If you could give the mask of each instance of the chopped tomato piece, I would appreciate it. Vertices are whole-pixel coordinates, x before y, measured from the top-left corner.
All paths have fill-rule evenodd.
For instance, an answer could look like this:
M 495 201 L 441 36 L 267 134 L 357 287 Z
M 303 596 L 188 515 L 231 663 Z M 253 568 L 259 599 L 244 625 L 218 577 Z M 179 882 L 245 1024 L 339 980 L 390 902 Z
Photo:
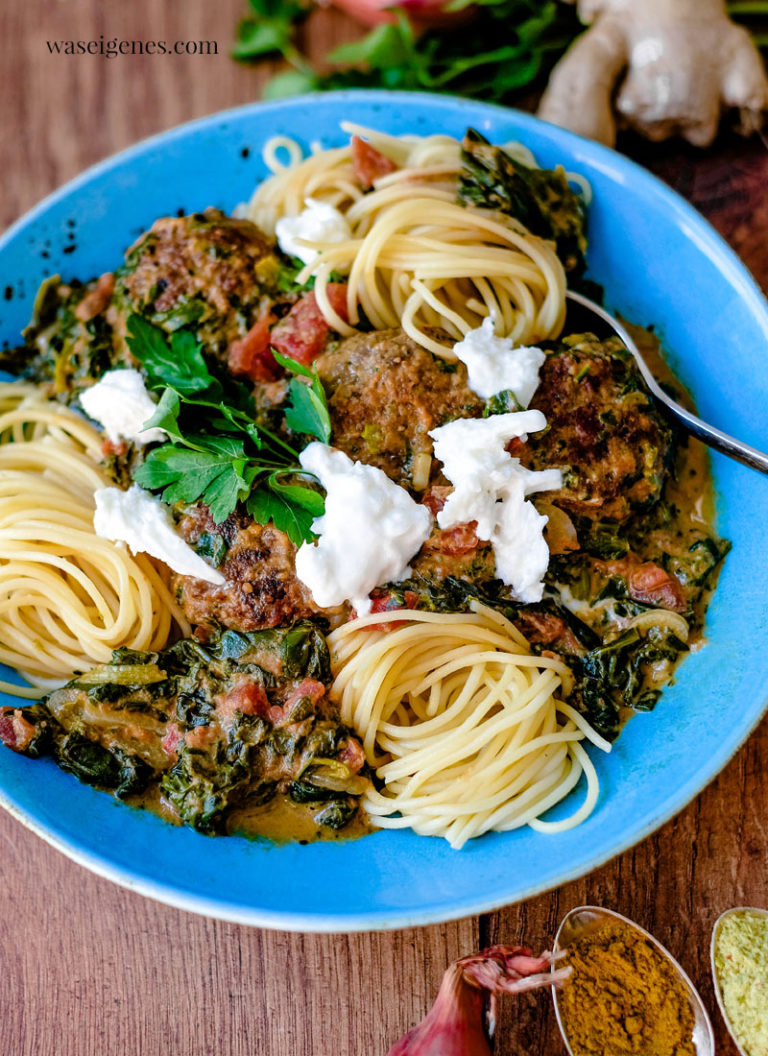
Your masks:
M 234 376 L 245 376 L 256 382 L 267 382 L 275 380 L 282 375 L 282 370 L 273 357 L 270 347 L 270 327 L 276 319 L 271 312 L 265 312 L 245 335 L 231 344 L 228 353 L 228 368 Z
M 82 322 L 88 322 L 103 311 L 108 305 L 111 299 L 115 283 L 114 273 L 108 272 L 100 276 L 95 287 L 85 295 L 83 299 L 77 306 L 74 313 L 77 319 Z
M 258 715 L 266 718 L 270 707 L 266 692 L 261 683 L 249 680 L 241 682 L 233 687 L 229 692 L 217 699 L 217 711 L 222 717 L 226 716 L 231 717 L 236 710 L 245 715 Z
M 562 618 L 554 614 L 538 611 L 534 608 L 522 607 L 515 619 L 515 624 L 528 641 L 532 644 L 551 646 L 572 655 L 582 654 L 583 650 L 577 638 Z M 547 650 L 542 650 L 542 655 L 547 655 Z
M 634 600 L 647 604 L 656 605 L 680 613 L 685 607 L 681 585 L 676 578 L 654 562 L 645 562 L 630 571 L 628 579 L 629 594 Z
M 269 708 L 268 718 L 277 727 L 288 725 L 296 721 L 292 714 L 297 704 L 302 700 L 309 699 L 312 705 L 316 704 L 326 692 L 325 685 L 313 679 L 304 679 L 286 697 L 282 706 L 274 705 Z
M 323 350 L 330 328 L 320 310 L 313 290 L 300 299 L 285 317 L 275 326 L 270 335 L 270 345 L 282 354 L 288 356 L 305 365 L 311 364 Z M 338 283 L 329 283 L 326 288 L 331 307 L 345 322 L 348 317 L 346 302 L 347 285 Z
M 375 613 L 392 611 L 404 608 L 412 609 L 416 607 L 418 603 L 418 595 L 412 591 L 405 591 L 403 596 L 405 603 L 404 607 L 391 591 L 376 595 L 371 598 L 371 612 Z
M 365 757 L 363 749 L 359 741 L 351 739 L 348 739 L 338 757 L 339 761 L 347 766 L 352 774 L 356 774 L 361 770 L 365 763 Z
M 473 521 L 458 525 L 451 529 L 434 531 L 425 544 L 426 549 L 439 552 L 451 556 L 455 556 L 469 553 L 478 548 L 480 543 L 476 533 L 477 521 Z
M 368 190 L 373 184 L 375 180 L 396 170 L 398 166 L 390 159 L 358 136 L 352 135 L 351 142 L 352 163 L 355 176 L 363 189 Z
M 393 611 L 403 609 L 415 609 L 418 605 L 418 594 L 413 591 L 407 590 L 403 592 L 404 607 L 391 592 L 380 593 L 371 597 L 371 612 L 376 613 Z M 368 629 L 372 630 L 389 631 L 401 627 L 405 621 L 393 621 L 391 622 L 371 625 Z
M 125 455 L 128 449 L 128 444 L 124 441 L 113 441 L 105 438 L 101 446 L 102 455 L 106 458 L 113 456 L 121 456 Z
M 170 756 L 176 755 L 178 747 L 183 738 L 181 731 L 178 725 L 174 723 L 170 723 L 167 728 L 167 733 L 161 742 L 161 746 L 164 752 Z
M 284 702 L 284 707 L 287 714 L 301 699 L 308 698 L 314 704 L 323 697 L 326 691 L 324 684 L 313 679 L 305 679 L 289 693 Z
M 426 505 L 434 517 L 442 510 L 448 497 L 454 489 L 449 486 L 434 485 L 423 495 L 422 504 Z
M 18 752 L 24 751 L 32 740 L 34 736 L 34 726 L 25 719 L 20 710 L 10 707 L 0 708 L 0 741 L 7 747 Z

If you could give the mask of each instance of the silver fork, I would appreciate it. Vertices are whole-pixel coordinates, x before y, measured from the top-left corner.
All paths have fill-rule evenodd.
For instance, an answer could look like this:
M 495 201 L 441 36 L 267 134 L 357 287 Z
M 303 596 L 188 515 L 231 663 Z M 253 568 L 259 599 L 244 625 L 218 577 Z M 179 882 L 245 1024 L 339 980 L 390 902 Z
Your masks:
M 691 434 L 714 449 L 756 470 L 768 474 L 768 455 L 707 423 L 672 399 L 660 386 L 655 379 L 636 344 L 624 326 L 601 306 L 581 294 L 568 290 L 565 297 L 596 315 L 618 335 L 634 358 L 648 389 L 668 415 Z

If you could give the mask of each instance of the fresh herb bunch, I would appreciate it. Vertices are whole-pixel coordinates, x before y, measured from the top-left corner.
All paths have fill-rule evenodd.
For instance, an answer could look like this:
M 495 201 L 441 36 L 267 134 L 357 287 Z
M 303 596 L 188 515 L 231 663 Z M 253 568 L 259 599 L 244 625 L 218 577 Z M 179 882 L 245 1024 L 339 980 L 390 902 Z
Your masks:
M 314 91 L 353 87 L 365 87 L 457 93 L 498 102 L 547 72 L 582 28 L 572 7 L 550 0 L 481 0 L 471 5 L 478 10 L 469 23 L 457 27 L 433 29 L 419 34 L 405 12 L 393 4 L 394 22 L 376 27 L 360 40 L 335 48 L 324 60 L 338 68 L 320 75 L 295 45 L 295 29 L 309 14 L 310 4 L 294 0 L 248 0 L 252 14 L 240 22 L 233 56 L 241 60 L 255 60 L 280 53 L 294 68 L 277 75 L 266 85 L 265 98 L 277 98 Z M 445 10 L 458 11 L 470 5 L 471 0 L 454 0 Z
M 244 386 L 212 376 L 202 353 L 202 347 L 191 331 L 178 330 L 169 335 L 135 313 L 128 318 L 128 346 L 146 372 L 148 386 L 160 394 L 159 406 L 146 426 L 164 428 L 169 440 L 151 449 L 133 477 L 136 483 L 159 494 L 168 504 L 202 502 L 209 506 L 214 523 L 222 523 L 241 502 L 258 523 L 272 522 L 298 545 L 312 539 L 311 521 L 324 512 L 324 498 L 300 467 L 298 451 L 282 437 L 256 423 L 254 403 Z M 286 425 L 296 434 L 305 435 L 327 442 L 330 436 L 330 421 L 323 386 L 313 371 L 286 356 L 276 355 L 281 365 L 295 373 L 289 384 L 290 405 L 285 414 Z
M 308 92 L 353 87 L 372 87 L 454 93 L 496 102 L 507 102 L 512 94 L 545 76 L 583 28 L 572 5 L 552 0 L 452 0 L 445 5 L 445 11 L 459 11 L 472 5 L 476 12 L 469 23 L 452 28 L 434 28 L 419 34 L 405 12 L 393 1 L 394 23 L 378 26 L 359 40 L 339 47 L 325 56 L 325 62 L 337 68 L 320 75 L 295 44 L 296 30 L 312 11 L 312 0 L 249 0 L 250 14 L 239 23 L 233 57 L 248 62 L 280 54 L 294 67 L 274 77 L 265 88 L 265 98 L 279 98 Z M 768 48 L 766 25 L 768 3 L 763 0 L 734 0 L 726 4 L 728 15 L 748 28 L 758 48 Z

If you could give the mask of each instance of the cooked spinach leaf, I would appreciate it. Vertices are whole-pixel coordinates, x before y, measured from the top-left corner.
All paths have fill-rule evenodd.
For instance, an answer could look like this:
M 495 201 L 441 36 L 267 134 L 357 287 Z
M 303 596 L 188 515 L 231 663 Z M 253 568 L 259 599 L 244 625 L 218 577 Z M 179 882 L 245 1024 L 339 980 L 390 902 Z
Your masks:
M 620 708 L 624 706 L 640 710 L 650 710 L 658 698 L 658 690 L 645 686 L 645 680 L 650 667 L 663 661 L 673 664 L 688 647 L 667 628 L 654 625 L 643 638 L 637 629 L 631 628 L 612 641 L 591 650 L 582 657 L 573 658 L 571 662 L 577 676 L 577 688 L 586 717 L 597 732 L 611 740 L 615 739 L 619 731 Z
M 110 791 L 121 798 L 141 793 L 150 785 L 160 789 L 183 822 L 208 835 L 228 832 L 232 810 L 262 804 L 282 793 L 295 802 L 326 804 L 318 825 L 341 827 L 354 813 L 367 781 L 344 763 L 343 753 L 355 734 L 340 722 L 338 712 L 322 690 L 331 682 L 330 658 L 324 635 L 313 622 L 303 621 L 290 627 L 250 632 L 215 632 L 207 643 L 184 639 L 161 651 L 115 650 L 112 662 L 85 673 L 39 703 L 18 709 L 26 725 L 23 752 L 33 758 L 50 754 L 60 766 L 84 782 Z
M 501 211 L 524 224 L 532 233 L 555 241 L 559 258 L 568 272 L 580 273 L 584 269 L 586 248 L 585 211 L 581 198 L 570 188 L 564 171 L 533 168 L 520 163 L 501 147 L 492 145 L 483 135 L 471 128 L 466 132 L 462 145 L 462 167 L 459 186 L 459 200 L 465 204 Z
M 109 748 L 97 743 L 74 730 L 56 742 L 55 757 L 61 768 L 72 773 L 83 783 L 97 786 L 110 791 L 119 798 L 143 791 L 149 783 L 153 775 L 152 769 L 139 757 L 116 746 Z

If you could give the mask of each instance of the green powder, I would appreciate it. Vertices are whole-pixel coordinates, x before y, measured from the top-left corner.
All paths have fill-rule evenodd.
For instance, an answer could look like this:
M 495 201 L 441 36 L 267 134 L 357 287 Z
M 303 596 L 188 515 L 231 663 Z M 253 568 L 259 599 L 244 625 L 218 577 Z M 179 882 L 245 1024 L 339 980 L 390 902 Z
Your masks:
M 725 917 L 718 930 L 715 948 L 715 966 L 723 1003 L 734 1035 L 748 1056 L 768 1056 L 768 918 L 743 910 Z

